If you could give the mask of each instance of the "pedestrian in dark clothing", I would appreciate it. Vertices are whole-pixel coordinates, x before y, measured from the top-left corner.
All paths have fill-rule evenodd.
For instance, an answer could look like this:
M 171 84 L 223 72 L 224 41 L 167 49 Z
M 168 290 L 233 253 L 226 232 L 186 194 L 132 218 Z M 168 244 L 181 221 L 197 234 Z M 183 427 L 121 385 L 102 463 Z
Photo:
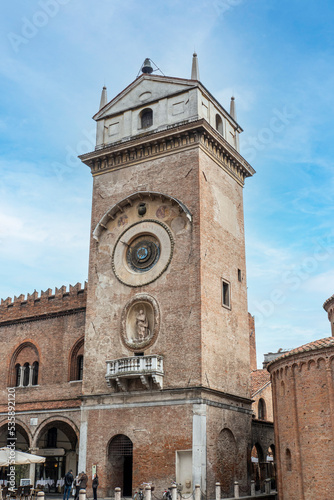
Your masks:
M 93 499 L 96 500 L 97 500 L 97 491 L 98 485 L 99 483 L 97 474 L 95 474 L 92 482 L 93 494 Z
M 70 493 L 72 484 L 74 479 L 72 474 L 72 470 L 71 470 L 65 475 L 64 486 L 64 491 L 63 500 L 68 500 L 69 498 Z

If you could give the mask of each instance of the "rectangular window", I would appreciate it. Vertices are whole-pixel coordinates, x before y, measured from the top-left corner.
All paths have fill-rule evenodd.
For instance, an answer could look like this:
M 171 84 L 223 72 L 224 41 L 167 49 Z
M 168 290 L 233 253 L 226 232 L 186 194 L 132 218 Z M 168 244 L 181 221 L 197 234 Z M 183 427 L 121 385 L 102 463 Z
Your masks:
M 222 280 L 222 305 L 230 309 L 231 308 L 230 299 L 230 283 L 227 281 L 223 279 Z
M 241 282 L 242 280 L 241 270 L 239 268 L 238 270 L 238 281 Z

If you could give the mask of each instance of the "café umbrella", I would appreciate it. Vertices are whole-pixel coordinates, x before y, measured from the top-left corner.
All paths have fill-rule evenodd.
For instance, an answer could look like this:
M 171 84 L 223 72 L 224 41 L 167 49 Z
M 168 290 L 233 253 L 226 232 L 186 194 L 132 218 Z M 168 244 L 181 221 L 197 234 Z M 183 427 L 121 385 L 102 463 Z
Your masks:
M 13 465 L 29 464 L 38 463 L 44 463 L 46 459 L 44 457 L 32 454 L 27 453 L 17 450 L 12 449 L 7 447 L 2 447 L 4 448 L 0 448 L 0 467 L 4 466 Z

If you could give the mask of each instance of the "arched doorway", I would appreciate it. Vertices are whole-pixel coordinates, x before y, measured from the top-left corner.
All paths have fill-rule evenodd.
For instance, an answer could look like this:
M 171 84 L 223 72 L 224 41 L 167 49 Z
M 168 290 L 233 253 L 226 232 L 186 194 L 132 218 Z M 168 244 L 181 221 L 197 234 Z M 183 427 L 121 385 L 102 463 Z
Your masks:
M 77 473 L 78 445 L 78 440 L 76 430 L 69 423 L 59 420 L 53 420 L 45 424 L 40 430 L 36 441 L 37 453 L 47 458 L 44 464 L 36 464 L 35 485 L 42 485 L 46 491 L 51 492 L 59 491 L 63 485 L 63 481 L 65 474 L 68 470 L 72 469 L 74 473 Z
M 235 439 L 233 433 L 229 429 L 225 428 L 220 433 L 218 437 L 217 446 L 218 461 L 219 475 L 219 479 L 218 479 L 221 484 L 221 489 L 224 496 L 233 496 L 233 485 L 236 478 L 235 476 L 236 472 L 236 444 Z
M 112 438 L 109 444 L 108 451 L 108 482 L 109 490 L 108 494 L 110 495 L 113 490 L 117 487 L 122 487 L 122 496 L 132 496 L 132 478 L 133 456 L 133 443 L 127 436 L 120 434 Z
M 272 444 L 268 449 L 267 453 L 266 462 L 266 477 L 271 480 L 271 489 L 275 490 L 276 488 L 276 474 L 275 453 L 275 446 Z
M 252 447 L 251 458 L 252 467 L 251 472 L 251 479 L 255 481 L 255 487 L 256 491 L 261 491 L 266 474 L 264 468 L 265 465 L 263 453 L 261 446 L 257 443 Z
M 16 449 L 24 452 L 28 452 L 30 447 L 30 439 L 28 433 L 23 426 L 16 421 L 15 425 L 15 429 L 9 431 L 7 422 L 2 426 L 0 428 L 0 447 L 4 447 L 14 442 Z M 15 476 L 16 486 L 20 486 L 20 479 L 26 479 L 30 477 L 30 465 L 15 465 Z M 4 481 L 8 481 L 9 467 L 0 467 L 0 480 Z

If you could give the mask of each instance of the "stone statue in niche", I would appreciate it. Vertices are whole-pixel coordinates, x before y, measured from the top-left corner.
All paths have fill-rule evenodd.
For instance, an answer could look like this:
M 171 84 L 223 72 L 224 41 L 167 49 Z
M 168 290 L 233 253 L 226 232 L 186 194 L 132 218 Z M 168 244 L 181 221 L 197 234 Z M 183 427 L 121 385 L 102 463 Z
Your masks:
M 148 320 L 144 310 L 140 309 L 136 316 L 136 336 L 135 340 L 140 342 L 147 339 L 150 335 L 149 326 Z
M 160 313 L 158 305 L 154 298 L 147 294 L 137 294 L 130 299 L 123 309 L 121 323 L 121 333 L 122 339 L 126 346 L 134 350 L 141 350 L 152 343 L 156 339 L 160 324 Z

